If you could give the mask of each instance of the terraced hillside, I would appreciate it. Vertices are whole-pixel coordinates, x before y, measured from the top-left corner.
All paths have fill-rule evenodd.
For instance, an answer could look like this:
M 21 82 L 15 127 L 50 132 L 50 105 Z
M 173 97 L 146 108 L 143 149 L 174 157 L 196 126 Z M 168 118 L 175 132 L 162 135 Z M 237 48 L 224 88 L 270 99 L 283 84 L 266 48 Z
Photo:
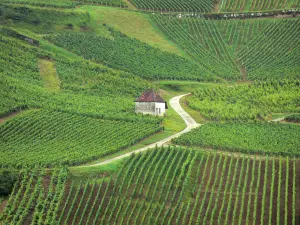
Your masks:
M 243 224 L 295 225 L 300 224 L 300 170 L 299 152 L 300 60 L 300 20 L 297 11 L 299 0 L 219 0 L 188 0 L 184 1 L 174 0 L 81 0 L 0 0 L 0 225 L 82 224 L 143 225 L 169 224 L 204 225 Z M 199 121 L 201 126 L 186 116 L 192 122 L 184 132 L 191 127 L 199 127 L 172 141 L 163 143 L 177 146 L 143 150 L 152 143 L 162 143 L 161 139 L 170 140 L 171 135 L 184 129 L 185 124 L 180 117 L 184 112 L 178 104 L 179 116 L 170 106 L 165 117 L 135 114 L 133 101 L 147 89 L 159 91 L 167 101 L 176 95 L 184 96 L 182 107 Z M 280 122 L 270 122 L 275 112 L 278 117 L 290 116 Z M 134 150 L 139 153 L 129 155 Z
M 299 207 L 296 203 L 296 193 L 299 189 L 298 175 L 299 167 L 297 161 L 291 158 L 273 158 L 251 157 L 244 155 L 237 157 L 229 155 L 220 155 L 214 152 L 208 153 L 202 153 L 198 151 L 175 149 L 157 149 L 146 153 L 134 155 L 127 160 L 115 175 L 99 174 L 98 179 L 79 183 L 68 180 L 65 169 L 55 169 L 52 173 L 36 170 L 32 174 L 26 170 L 22 172 L 7 205 L 2 218 L 3 224 L 17 223 L 26 224 L 43 223 L 42 221 L 59 224 L 185 224 L 298 224 Z
M 41 165 L 46 166 L 52 166 L 58 164 L 65 164 L 72 165 L 90 161 L 99 157 L 116 152 L 162 129 L 160 125 L 161 119 L 153 117 L 137 115 L 134 112 L 134 99 L 146 89 L 156 87 L 153 84 L 127 72 L 114 70 L 103 65 L 86 61 L 61 50 L 65 54 L 57 54 L 55 47 L 50 46 L 50 52 L 43 49 L 43 43 L 31 37 L 25 36 L 8 27 L 1 29 L 0 38 L 1 51 L 0 58 L 2 65 L 0 73 L 0 95 L 1 99 L 0 108 L 0 116 L 5 116 L 21 110 L 29 110 L 19 117 L 0 124 L 1 136 L 0 140 L 2 160 L 1 167 L 13 167 Z M 48 83 L 52 80 L 43 78 L 49 75 L 44 73 L 48 64 L 40 63 L 43 61 L 50 62 L 58 79 L 59 88 L 53 91 Z M 28 28 L 33 14 L 41 16 L 41 12 L 51 13 L 51 11 L 29 10 L 29 12 L 23 22 L 28 22 Z M 12 8 L 13 12 L 19 15 L 24 8 Z M 55 21 L 51 21 L 49 28 L 58 29 Z M 72 15 L 68 13 L 56 12 L 57 14 L 67 17 Z M 45 30 L 42 24 L 35 32 L 40 32 Z M 78 20 L 86 17 L 78 13 Z M 119 136 L 125 138 L 116 142 Z M 89 135 L 92 130 L 94 135 Z M 45 19 L 43 23 L 49 23 Z

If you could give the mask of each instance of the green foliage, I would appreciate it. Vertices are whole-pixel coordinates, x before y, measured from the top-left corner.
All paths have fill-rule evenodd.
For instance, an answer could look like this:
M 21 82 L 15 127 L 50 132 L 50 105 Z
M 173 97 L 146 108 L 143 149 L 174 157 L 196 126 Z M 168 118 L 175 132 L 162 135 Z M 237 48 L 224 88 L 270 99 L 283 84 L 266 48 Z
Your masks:
M 25 108 L 42 108 L 57 111 L 62 111 L 80 115 L 93 116 L 91 117 L 117 120 L 136 121 L 136 120 L 156 123 L 160 121 L 160 119 L 149 116 L 143 116 L 134 114 L 134 98 L 137 96 L 125 96 L 117 95 L 99 96 L 99 91 L 97 91 L 95 95 L 88 94 L 72 91 L 50 92 L 41 87 L 24 83 L 1 74 L 0 75 L 0 96 L 2 100 L 0 103 L 0 115 L 6 115 L 12 112 Z M 93 92 L 89 90 L 85 92 Z
M 300 8 L 300 2 L 296 0 L 260 0 L 224 0 L 220 1 L 212 0 L 207 1 L 199 0 L 185 0 L 187 1 L 179 0 L 172 1 L 170 0 L 154 0 L 150 1 L 142 0 L 132 0 L 132 3 L 139 9 L 157 11 L 164 11 L 171 12 L 169 11 L 182 12 L 197 12 L 199 13 L 216 11 L 219 12 L 244 12 L 255 11 L 276 10 L 285 9 Z
M 285 120 L 291 122 L 298 122 L 296 123 L 300 122 L 300 114 L 295 114 L 285 117 Z
M 6 196 L 10 194 L 11 194 L 14 184 L 17 179 L 17 177 L 15 173 L 10 171 L 11 170 L 5 170 L 5 169 L 0 171 L 0 196 Z
M 47 36 L 46 39 L 55 44 L 81 56 L 87 59 L 99 62 L 116 69 L 127 71 L 147 79 L 169 79 L 188 80 L 192 79 L 197 80 L 210 80 L 213 78 L 198 67 L 198 65 L 174 54 L 162 51 L 149 45 L 127 36 L 121 33 L 108 28 L 111 33 L 111 38 L 107 38 L 83 33 L 67 33 Z
M 137 8 L 146 10 L 161 11 L 168 11 L 183 12 L 187 11 L 191 12 L 192 11 L 203 12 L 207 12 L 212 11 L 214 4 L 217 1 L 211 0 L 206 1 L 204 0 L 184 0 L 186 1 L 180 0 L 154 0 L 150 1 L 144 0 L 132 0 L 132 2 Z
M 55 92 L 48 91 L 43 86 L 36 63 L 38 56 L 44 54 L 16 39 L 1 37 L 2 43 L 7 51 L 3 51 L 3 63 L 7 65 L 0 74 L 0 115 L 6 115 L 14 111 L 26 108 L 39 108 L 43 110 L 37 112 L 31 111 L 18 119 L 10 121 L 2 125 L 0 129 L 2 134 L 0 139 L 3 158 L 9 159 L 1 165 L 31 165 L 37 164 L 49 166 L 55 164 L 79 164 L 116 151 L 133 144 L 137 141 L 159 130 L 160 119 L 155 117 L 135 115 L 133 99 L 146 89 L 154 86 L 129 73 L 114 70 L 100 65 L 92 64 L 83 60 L 79 61 L 71 61 L 61 58 L 53 62 L 57 67 L 58 76 L 61 77 L 62 90 Z M 56 126 L 58 137 L 51 131 L 54 120 L 60 121 L 62 126 Z M 88 132 L 95 134 L 95 142 L 91 141 L 85 142 L 87 137 L 82 134 Z M 73 140 L 72 133 L 75 129 L 80 138 Z M 120 135 L 125 139 L 116 143 L 115 138 Z M 38 156 L 42 151 L 46 152 L 43 159 Z M 18 153 L 14 157 L 10 157 L 9 151 L 13 154 Z M 29 122 L 24 128 L 24 120 Z M 69 127 L 62 122 L 67 120 Z M 66 156 L 60 158 L 64 151 Z M 36 134 L 43 133 L 42 137 Z M 112 139 L 107 138 L 108 133 Z M 19 133 L 22 129 L 25 133 Z M 17 133 L 21 135 L 17 139 Z M 29 157 L 23 158 L 24 154 Z M 76 125 L 78 121 L 82 122 Z M 66 129 L 70 131 L 65 133 Z M 23 140 L 32 140 L 27 142 Z
M 274 79 L 278 80 L 286 78 L 299 78 L 299 63 L 300 58 L 299 54 L 300 48 L 300 21 L 299 17 L 294 19 L 284 19 L 276 20 L 264 29 L 262 31 L 256 38 L 247 43 L 246 47 L 237 52 L 237 57 L 238 59 L 246 69 L 249 80 L 261 80 Z
M 43 86 L 37 63 L 38 56 L 44 56 L 44 52 L 38 52 L 36 48 L 30 46 L 21 41 L 3 36 L 0 36 L 0 44 L 3 50 L 0 54 L 0 59 L 3 66 L 0 70 L 0 96 L 2 101 L 0 103 L 0 115 L 6 115 L 12 112 L 25 108 L 44 108 L 53 110 L 66 111 L 73 113 L 94 116 L 109 119 L 136 120 L 136 119 L 156 122 L 160 120 L 153 117 L 146 117 L 138 116 L 133 113 L 134 105 L 133 101 L 140 93 L 149 88 L 153 88 L 153 85 L 129 73 L 114 70 L 104 66 L 93 64 L 83 60 L 79 61 L 71 61 L 58 57 L 54 63 L 57 68 L 58 76 L 61 80 L 63 91 L 55 93 L 47 91 Z
M 41 85 L 41 80 L 37 64 L 37 49 L 26 46 L 19 41 L 5 37 L 0 35 L 0 46 L 1 50 L 0 55 L 0 64 L 1 62 L 0 74 L 2 73 L 10 77 L 16 78 L 26 83 L 36 84 L 37 85 Z
M 45 0 L 3 0 L 0 2 L 4 3 L 19 4 L 38 6 L 42 7 L 46 7 L 65 8 L 72 8 L 81 3 L 69 0 L 53 0 L 49 1 Z
M 2 65 L 0 69 L 0 96 L 1 100 L 0 105 L 0 115 L 5 115 L 17 110 L 28 107 L 27 100 L 28 94 L 24 91 L 23 87 L 16 85 L 16 81 L 21 84 L 26 86 L 33 85 L 39 88 L 42 84 L 37 64 L 37 53 L 36 49 L 30 47 L 17 40 L 8 38 L 4 36 L 0 36 L 0 46 L 2 50 L 0 53 L 0 61 Z M 20 98 L 25 100 L 21 101 L 19 100 Z
M 54 223 L 56 219 L 55 216 L 57 214 L 58 206 L 61 203 L 63 196 L 68 173 L 66 168 L 56 168 L 50 173 L 43 170 L 36 169 L 29 171 L 28 169 L 24 169 L 20 172 L 19 179 L 14 186 L 14 190 L 9 199 L 6 207 L 0 220 L 4 224 L 23 224 L 30 215 L 32 223 L 39 224 L 42 222 L 47 224 Z
M 63 8 L 74 8 L 79 5 L 81 5 L 85 3 L 90 4 L 88 3 L 103 5 L 110 6 L 127 7 L 127 4 L 121 0 L 53 0 L 49 1 L 45 0 L 1 0 L 1 3 L 20 4 L 36 6 L 43 7 Z
M 263 1 L 255 0 L 223 0 L 220 9 L 220 11 L 225 12 L 232 12 L 253 11 L 257 11 L 272 10 L 285 9 L 296 8 L 300 6 L 300 2 L 296 0 L 267 0 L 261 0 Z
M 126 8 L 128 7 L 126 3 L 124 2 L 126 1 L 118 0 L 74 0 L 80 2 L 79 4 L 82 3 L 80 4 L 84 3 L 89 4 L 89 3 L 102 5 L 109 6 L 114 6 L 119 7 Z
M 240 78 L 239 72 L 232 58 L 228 53 L 222 39 L 220 38 L 214 21 L 202 19 L 180 18 L 173 16 L 167 16 L 154 14 L 152 17 L 160 29 L 172 40 L 176 43 L 194 59 L 202 67 L 206 74 L 213 74 L 229 80 L 234 80 Z
M 96 64 L 92 64 L 87 62 L 79 61 L 70 61 L 62 59 L 58 59 L 55 63 L 56 69 L 60 79 L 61 84 L 61 88 L 65 90 L 69 90 L 75 93 L 83 93 L 91 95 L 100 96 L 117 96 L 138 96 L 146 89 L 150 88 L 154 88 L 154 86 L 138 77 L 128 73 L 121 71 L 113 70 L 107 67 Z
M 173 141 L 176 144 L 190 146 L 199 146 L 235 152 L 241 152 L 251 154 L 259 153 L 258 154 L 293 156 L 300 156 L 299 146 L 300 142 L 299 138 L 300 132 L 300 127 L 297 125 L 256 122 L 258 123 L 253 123 L 228 123 L 220 124 L 216 123 L 206 124 L 201 127 L 181 136 Z
M 0 126 L 0 135 L 1 133 L 0 145 L 1 165 L 6 166 L 18 166 L 25 165 L 32 166 L 36 165 L 51 166 L 59 164 L 75 165 L 95 159 L 108 154 L 113 153 L 133 144 L 138 141 L 161 129 L 158 124 L 142 122 L 130 122 L 105 120 L 59 112 L 39 110 L 26 113 L 19 117 L 6 122 Z
M 294 214 L 297 206 L 295 200 L 295 160 L 288 158 L 284 160 L 273 160 L 273 163 L 263 157 L 237 157 L 229 154 L 225 155 L 216 153 L 210 154 L 188 149 L 182 150 L 178 148 L 160 148 L 140 154 L 136 154 L 129 157 L 116 174 L 109 174 L 100 169 L 96 179 L 83 180 L 79 183 L 71 180 L 66 180 L 68 173 L 65 169 L 57 168 L 51 172 L 33 170 L 30 174 L 28 170 L 22 172 L 13 192 L 4 211 L 2 219 L 3 224 L 22 223 L 24 222 L 42 224 L 46 221 L 53 224 L 107 224 L 111 225 L 122 224 L 143 224 L 147 225 L 156 224 L 202 224 L 203 219 L 209 224 L 228 224 L 233 221 L 239 224 L 246 224 L 246 205 L 251 211 L 251 221 L 260 221 L 267 225 L 271 218 L 272 224 L 281 224 L 286 221 L 290 222 L 294 221 L 292 211 L 286 211 L 287 207 L 293 209 Z M 268 212 L 270 199 L 277 197 L 277 193 L 279 197 L 274 204 L 278 206 L 278 213 L 274 209 L 271 216 Z M 270 193 L 271 183 L 273 188 L 281 192 Z M 32 197 L 36 201 L 31 201 Z
M 200 112 L 205 117 L 216 121 L 233 120 L 241 120 L 262 119 L 272 112 L 299 112 L 300 96 L 299 98 L 300 83 L 297 79 L 293 81 L 287 80 L 282 81 L 262 82 L 258 82 L 248 85 L 242 85 L 226 87 L 219 87 L 211 89 L 200 89 L 194 92 L 192 96 L 187 99 L 189 107 Z
M 188 17 L 179 17 L 153 14 L 152 17 L 161 30 L 172 40 L 176 43 L 193 58 L 205 69 L 210 73 L 229 80 L 245 79 L 254 80 L 265 80 L 272 79 L 277 80 L 287 78 L 299 78 L 299 53 L 299 38 L 300 33 L 299 18 L 281 19 L 265 19 L 261 20 L 255 19 L 233 20 L 214 20 L 202 18 Z
M 64 11 L 55 9 L 37 8 L 32 8 L 23 6 L 7 5 L 1 5 L 3 19 L 0 23 L 6 25 L 10 27 L 15 27 L 19 28 L 23 30 L 26 29 L 31 31 L 35 33 L 43 34 L 56 32 L 60 30 L 80 30 L 82 29 L 92 31 L 94 30 L 90 27 L 91 23 L 92 22 L 88 13 L 81 13 Z

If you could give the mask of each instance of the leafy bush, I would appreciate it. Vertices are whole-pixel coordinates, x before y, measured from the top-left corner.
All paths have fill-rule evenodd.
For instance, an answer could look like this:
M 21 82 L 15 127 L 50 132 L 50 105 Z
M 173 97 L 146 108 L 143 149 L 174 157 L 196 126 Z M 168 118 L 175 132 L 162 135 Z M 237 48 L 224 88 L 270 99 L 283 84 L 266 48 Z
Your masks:
M 11 194 L 14 184 L 17 179 L 17 177 L 15 173 L 5 169 L 0 171 L 0 196 L 6 196 L 10 194 Z

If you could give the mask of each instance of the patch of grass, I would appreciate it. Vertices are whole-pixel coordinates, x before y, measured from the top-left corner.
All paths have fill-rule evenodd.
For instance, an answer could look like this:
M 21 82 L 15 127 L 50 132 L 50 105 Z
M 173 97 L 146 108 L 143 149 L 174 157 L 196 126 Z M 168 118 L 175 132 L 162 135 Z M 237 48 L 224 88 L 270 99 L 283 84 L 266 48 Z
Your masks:
M 60 89 L 60 82 L 55 69 L 54 64 L 51 60 L 45 59 L 39 59 L 38 63 L 39 65 L 40 73 L 46 88 L 51 91 L 59 91 Z
M 123 33 L 130 37 L 135 38 L 141 41 L 166 51 L 182 56 L 184 54 L 174 44 L 167 40 L 165 38 L 152 24 L 149 15 L 144 13 L 131 11 L 112 7 L 98 6 L 84 5 L 84 6 L 77 8 L 75 12 L 88 12 L 98 25 L 106 24 Z
M 183 130 L 186 126 L 185 122 L 183 120 L 176 111 L 174 111 L 171 107 L 169 103 L 169 100 L 173 97 L 178 95 L 182 93 L 176 92 L 174 93 L 161 90 L 160 93 L 164 100 L 167 101 L 168 105 L 167 115 L 163 122 L 163 126 L 165 127 L 165 131 L 174 134 L 179 132 Z
M 70 178 L 74 181 L 79 181 L 83 180 L 99 178 L 101 176 L 110 176 L 115 174 L 122 166 L 125 161 L 129 159 L 125 158 L 124 158 L 105 165 L 89 167 L 70 167 L 69 170 L 70 173 L 69 174 Z
M 51 54 L 54 54 L 59 56 L 64 57 L 71 60 L 82 60 L 82 57 L 79 56 L 63 48 L 57 46 L 48 42 L 48 41 L 42 39 L 38 39 L 40 42 L 40 48 L 44 51 Z

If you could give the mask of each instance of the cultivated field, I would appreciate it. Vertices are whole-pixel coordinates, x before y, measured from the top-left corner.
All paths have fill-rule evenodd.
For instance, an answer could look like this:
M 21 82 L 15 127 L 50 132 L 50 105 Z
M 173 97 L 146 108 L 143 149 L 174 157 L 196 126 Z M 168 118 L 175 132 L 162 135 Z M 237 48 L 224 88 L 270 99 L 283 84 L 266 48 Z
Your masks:
M 260 122 L 231 122 L 227 123 L 209 123 L 186 134 L 174 140 L 174 144 L 189 146 L 197 146 L 235 152 L 242 152 L 248 154 L 256 154 L 284 156 L 294 156 L 299 157 L 300 153 L 299 144 L 300 126 L 292 124 L 287 124 Z
M 253 120 L 257 119 L 264 120 L 268 118 L 273 111 L 273 113 L 294 112 L 299 112 L 299 94 L 300 88 L 298 80 L 280 80 L 282 81 L 262 82 L 255 82 L 254 84 L 238 85 L 224 87 L 200 89 L 193 92 L 192 96 L 187 98 L 187 103 L 189 107 L 197 111 L 207 119 L 215 121 L 230 121 Z
M 121 150 L 152 134 L 161 130 L 159 124 L 153 123 L 105 120 L 84 116 L 52 111 L 41 110 L 25 113 L 19 117 L 11 120 L 7 122 L 0 127 L 0 133 L 1 137 L 0 144 L 0 162 L 2 167 L 25 166 L 49 166 L 66 164 L 67 165 L 74 165 L 84 163 Z
M 70 182 L 67 178 L 66 169 L 54 169 L 52 173 L 36 170 L 30 172 L 25 169 L 22 173 L 8 202 L 3 217 L 3 224 L 17 223 L 24 224 L 43 223 L 48 220 L 50 224 L 233 224 L 299 224 L 299 204 L 297 204 L 296 193 L 300 186 L 299 181 L 299 169 L 298 161 L 292 158 L 273 158 L 242 155 L 235 157 L 231 155 L 218 154 L 214 151 L 207 153 L 192 150 L 170 149 L 157 149 L 146 153 L 135 155 L 126 160 L 116 175 L 99 174 L 97 180 L 78 183 Z
M 300 128 L 299 124 L 300 100 L 300 33 L 299 0 L 88 0 L 0 0 L 0 225 L 51 225 L 100 224 L 153 225 L 159 224 L 212 225 L 243 224 L 300 225 Z M 165 117 L 136 114 L 134 100 L 148 89 L 156 90 L 167 102 L 175 96 L 186 96 L 182 106 L 201 126 L 185 114 L 179 105 L 170 104 Z M 180 132 L 197 126 L 197 128 L 171 141 L 170 136 Z M 163 140 L 168 147 L 145 150 L 145 146 L 161 144 Z
M 179 18 L 175 16 L 171 16 L 154 14 L 152 17 L 155 22 L 166 35 L 183 49 L 197 62 L 211 73 L 228 80 L 244 79 L 253 80 L 265 80 L 272 79 L 276 80 L 288 78 L 299 78 L 299 63 L 299 37 L 300 33 L 299 18 L 287 19 L 250 19 L 236 20 L 232 19 L 228 20 L 216 20 L 200 18 Z

